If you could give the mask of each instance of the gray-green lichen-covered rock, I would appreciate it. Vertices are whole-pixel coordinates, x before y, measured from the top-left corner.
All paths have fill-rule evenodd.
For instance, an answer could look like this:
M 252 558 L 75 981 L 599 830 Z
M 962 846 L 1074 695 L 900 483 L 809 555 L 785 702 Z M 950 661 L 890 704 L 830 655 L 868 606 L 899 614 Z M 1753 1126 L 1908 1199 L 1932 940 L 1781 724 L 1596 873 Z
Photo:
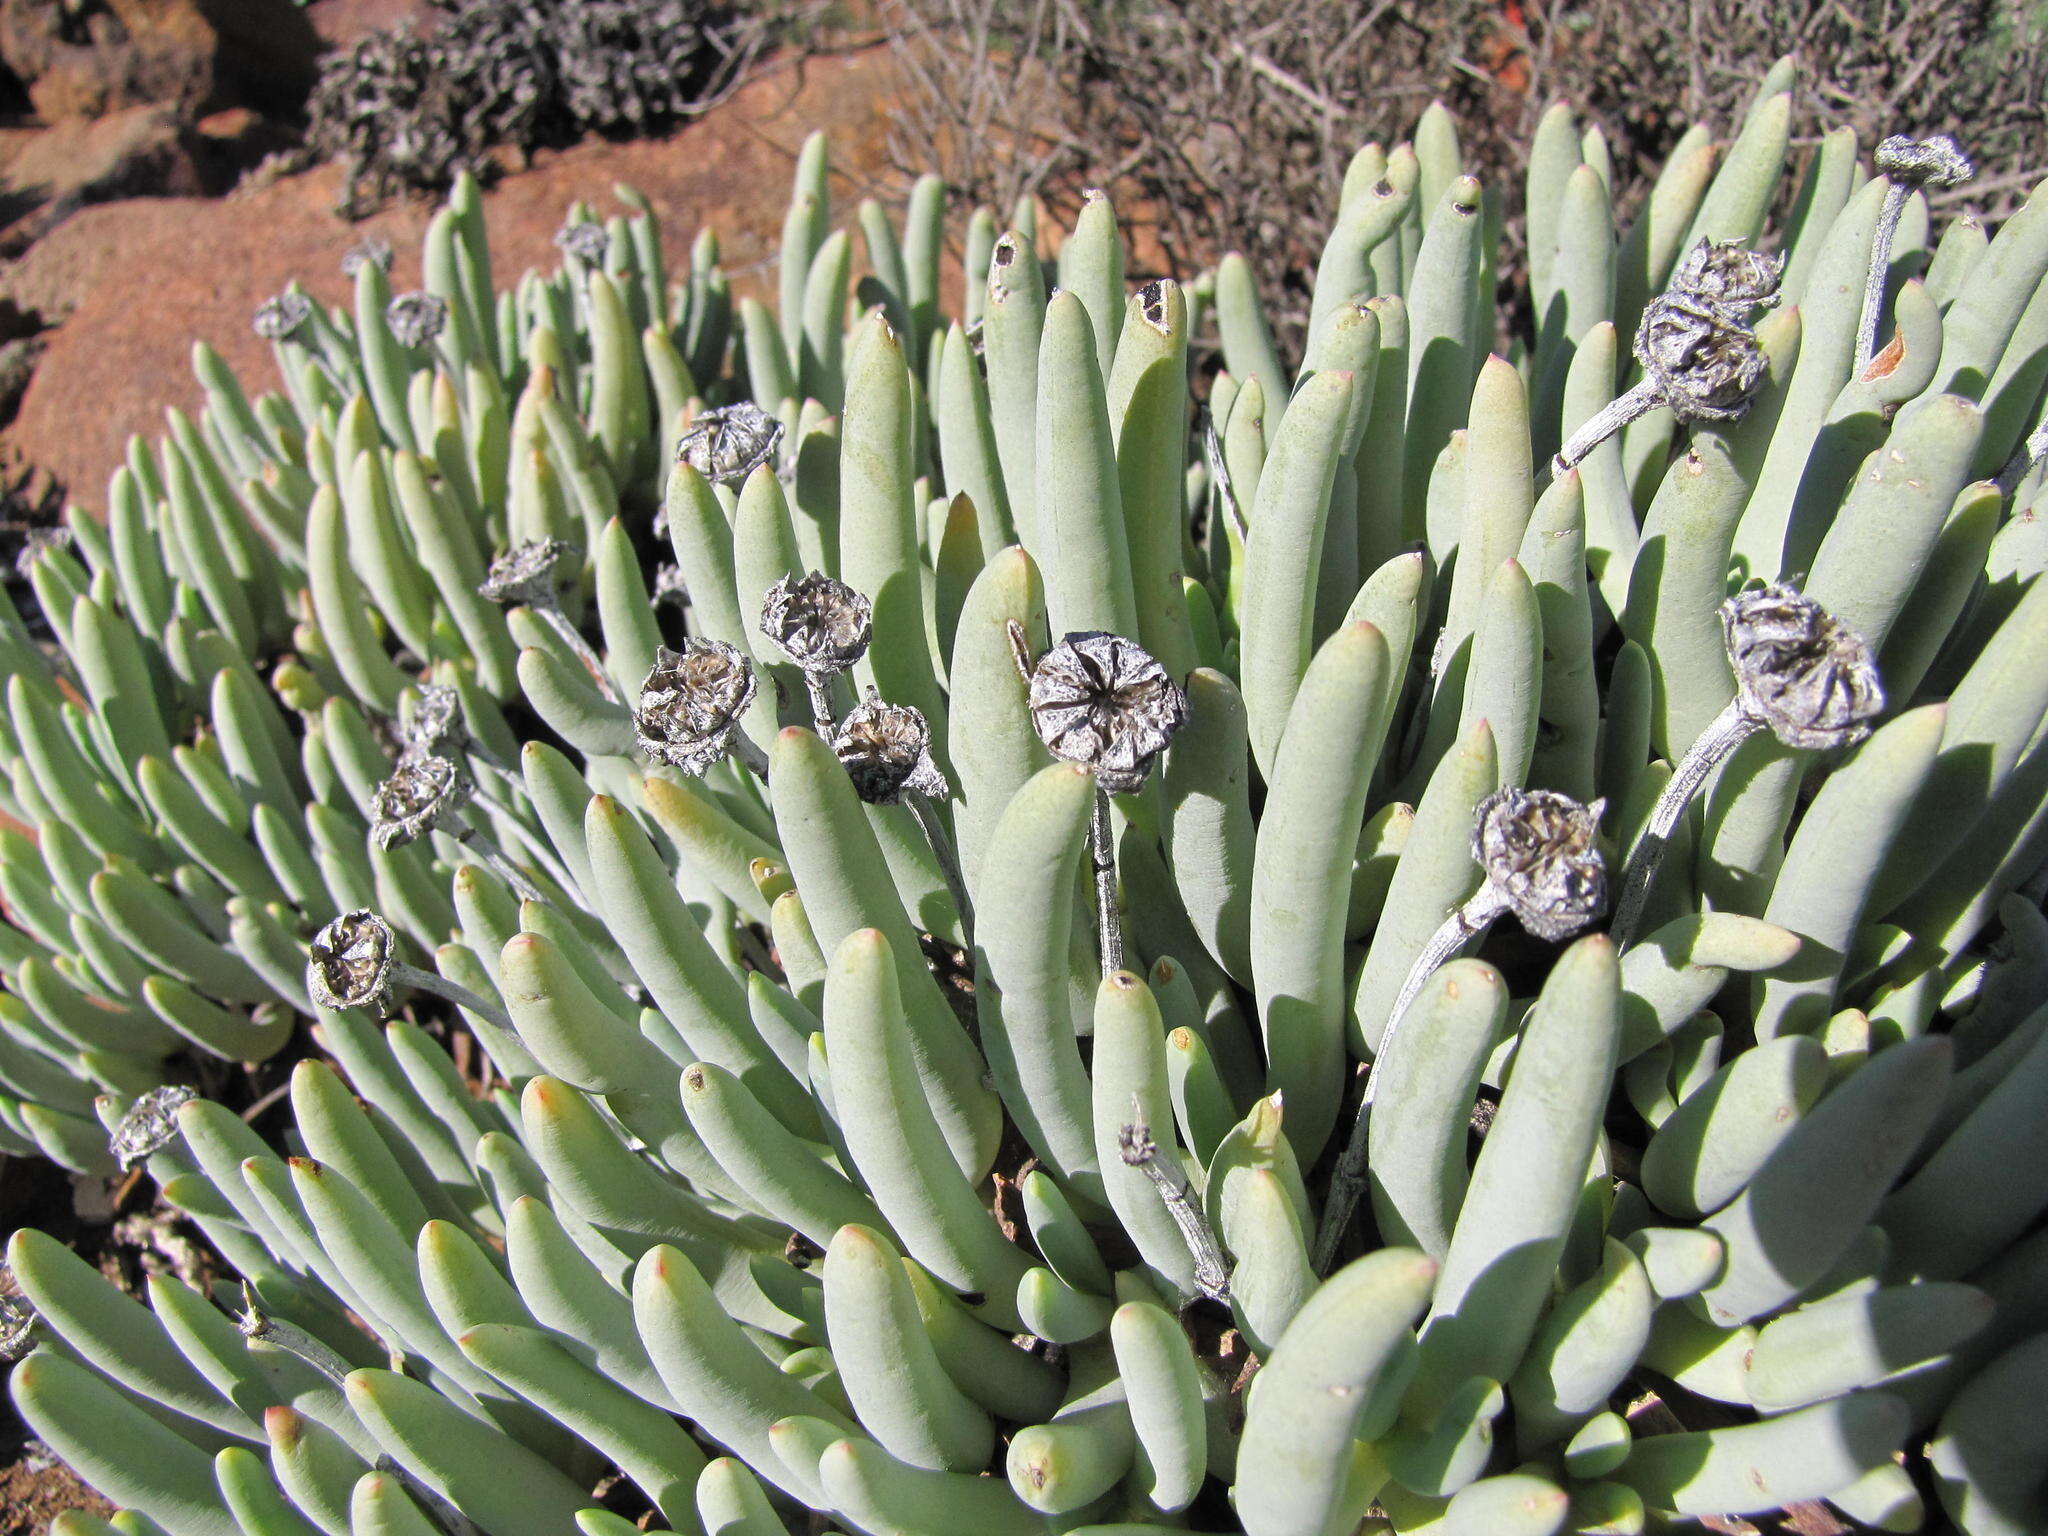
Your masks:
M 1499 193 L 1461 174 L 1455 125 L 1432 109 L 1408 143 L 1359 151 L 1332 217 L 1305 358 L 1281 356 L 1243 263 L 1131 290 L 1109 200 L 1092 196 L 1064 237 L 977 209 L 961 228 L 966 290 L 944 292 L 945 189 L 920 180 L 900 226 L 872 202 L 835 229 L 822 141 L 799 159 L 773 303 L 732 299 L 708 230 L 673 277 L 647 206 L 570 211 L 558 269 L 499 286 L 469 181 L 429 228 L 421 292 L 396 302 L 377 251 L 351 261 L 354 305 L 331 311 L 290 290 L 256 316 L 278 376 L 254 391 L 198 345 L 205 408 L 131 450 L 106 503 L 24 561 L 48 640 L 1 608 L 0 805 L 28 831 L 0 830 L 0 1148 L 100 1176 L 135 1158 L 241 1278 L 207 1293 L 161 1277 L 136 1301 L 45 1235 L 16 1233 L 0 1338 L 32 1429 L 129 1513 L 65 1533 L 776 1533 L 1632 1533 L 1822 1500 L 1864 1526 L 2002 1536 L 2047 1523 L 2036 1397 L 2048 1314 L 2047 547 L 2040 463 L 2048 192 L 1991 232 L 1863 177 L 1845 137 L 1793 153 L 1786 67 L 1716 155 L 1702 125 L 1621 228 L 1601 136 L 1557 106 L 1528 163 L 1535 330 L 1492 353 Z M 290 1130 L 276 1142 L 181 1084 L 198 1056 L 259 1062 L 291 1047 Z M 1869 287 L 1885 346 L 1859 366 Z

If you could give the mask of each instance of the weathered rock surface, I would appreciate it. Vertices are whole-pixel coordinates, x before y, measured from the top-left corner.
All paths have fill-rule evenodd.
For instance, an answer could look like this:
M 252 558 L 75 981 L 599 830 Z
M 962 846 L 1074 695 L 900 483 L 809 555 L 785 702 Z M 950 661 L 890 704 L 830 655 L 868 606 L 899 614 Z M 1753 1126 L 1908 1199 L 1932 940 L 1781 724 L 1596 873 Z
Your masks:
M 198 165 L 198 135 L 174 104 L 131 106 L 94 120 L 68 119 L 44 129 L 17 135 L 4 174 L 10 192 L 23 199 L 57 201 L 71 196 L 90 202 L 145 195 L 195 196 L 204 191 Z
M 59 5 L 50 0 L 0 0 L 0 60 L 23 81 L 37 114 L 47 123 L 100 116 L 134 105 L 173 103 L 194 114 L 245 104 L 276 111 L 293 111 L 312 84 L 320 41 L 310 21 L 291 0 L 87 0 L 83 5 Z

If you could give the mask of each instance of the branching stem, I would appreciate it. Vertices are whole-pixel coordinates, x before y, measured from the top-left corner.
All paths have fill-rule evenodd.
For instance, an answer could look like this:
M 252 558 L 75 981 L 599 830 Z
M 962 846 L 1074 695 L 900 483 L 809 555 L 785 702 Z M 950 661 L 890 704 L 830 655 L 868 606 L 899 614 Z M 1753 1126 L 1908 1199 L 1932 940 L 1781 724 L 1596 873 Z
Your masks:
M 1553 477 L 1580 463 L 1610 436 L 1665 402 L 1661 393 L 1650 380 L 1644 379 L 1604 406 L 1577 429 L 1557 453 L 1552 464 Z
M 1135 1094 L 1132 1101 L 1133 1120 L 1119 1130 L 1119 1149 L 1125 1165 L 1140 1169 L 1155 1185 L 1166 1208 L 1180 1232 L 1194 1262 L 1194 1281 L 1201 1295 L 1227 1304 L 1230 1298 L 1230 1272 L 1217 1239 L 1195 1197 L 1190 1180 L 1171 1153 L 1159 1147 L 1153 1139 L 1140 1101 Z
M 1418 953 L 1390 1012 L 1371 1064 L 1356 1117 L 1333 1175 L 1310 1259 L 1318 1277 L 1327 1274 L 1366 1189 L 1369 1154 L 1370 1115 L 1381 1071 L 1404 1017 L 1430 976 L 1490 927 L 1508 908 L 1507 901 L 1490 881 L 1444 920 Z
M 903 795 L 903 802 L 917 821 L 931 847 L 959 915 L 963 945 L 971 958 L 974 951 L 973 911 L 954 844 L 935 805 L 925 796 L 913 793 Z
M 1763 722 L 1744 710 L 1738 697 L 1710 722 L 1675 769 L 1627 861 L 1609 934 L 1619 950 L 1634 942 L 1654 880 L 1677 821 L 1710 773 L 1747 738 L 1763 728 Z
M 1876 225 L 1859 323 L 1854 377 L 1861 377 L 1871 364 L 1876 352 L 1879 320 L 1888 281 L 1892 246 L 1905 204 L 1913 189 L 1910 183 L 1894 179 L 1889 183 Z
M 1099 953 L 1104 978 L 1125 969 L 1125 956 L 1122 923 L 1117 901 L 1115 856 L 1111 835 L 1109 796 L 1098 786 L 1095 791 L 1089 830 L 1089 849 L 1095 884 Z

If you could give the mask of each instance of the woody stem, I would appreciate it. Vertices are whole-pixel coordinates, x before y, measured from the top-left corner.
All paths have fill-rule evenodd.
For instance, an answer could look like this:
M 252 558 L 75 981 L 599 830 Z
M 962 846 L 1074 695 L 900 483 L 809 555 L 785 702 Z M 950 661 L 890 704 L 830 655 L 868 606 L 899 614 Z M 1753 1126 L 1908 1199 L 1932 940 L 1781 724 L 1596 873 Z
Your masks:
M 394 960 L 389 971 L 390 982 L 437 996 L 517 1038 L 518 1032 L 507 1013 L 468 989 L 437 974 Z
M 1117 903 L 1116 870 L 1111 831 L 1108 793 L 1097 786 L 1089 830 L 1089 851 L 1095 879 L 1099 953 L 1103 977 L 1107 977 L 1125 968 L 1125 954 L 1121 918 Z
M 1381 1071 L 1405 1015 L 1432 973 L 1452 958 L 1507 910 L 1506 900 L 1490 881 L 1440 924 L 1413 961 L 1377 1044 L 1354 1122 L 1332 1178 L 1311 1260 L 1315 1274 L 1326 1275 L 1367 1187 L 1371 1109 Z
M 480 834 L 473 827 L 461 826 L 449 830 L 455 840 L 477 854 L 489 868 L 503 880 L 522 901 L 546 902 L 546 895 L 503 854 L 494 842 Z
M 532 604 L 532 610 L 554 629 L 558 635 L 580 660 L 605 698 L 612 702 L 618 702 L 617 692 L 598 654 L 577 628 L 553 602 Z
M 1892 246 L 1905 204 L 1913 189 L 1907 181 L 1891 180 L 1876 223 L 1859 324 L 1854 376 L 1860 377 L 1869 366 L 1876 353 L 1879 319 L 1888 280 Z
M 260 1311 L 245 1283 L 244 1291 L 246 1311 L 238 1321 L 244 1337 L 270 1345 L 292 1355 L 337 1386 L 341 1386 L 353 1368 L 339 1353 L 301 1328 Z
M 1579 426 L 1556 455 L 1552 464 L 1553 477 L 1577 465 L 1609 437 L 1664 402 L 1662 394 L 1650 380 L 1644 379 L 1614 399 Z
M 1627 859 L 1609 935 L 1619 950 L 1632 944 L 1676 822 L 1710 773 L 1763 723 L 1743 709 L 1739 696 L 1708 724 L 1675 769 Z
M 582 896 L 564 865 L 540 837 L 536 836 L 506 804 L 484 788 L 479 780 L 473 792 L 473 800 L 491 813 L 503 826 L 508 827 L 526 853 L 565 892 L 581 902 Z
M 2044 417 L 2040 424 L 2016 448 L 1996 476 L 1996 483 L 2001 493 L 2009 496 L 2015 493 L 2035 464 L 2048 455 L 2048 417 Z
M 803 671 L 817 735 L 829 742 L 835 733 L 835 720 L 832 696 L 832 672 L 807 670 Z
M 736 725 L 727 738 L 729 752 L 740 764 L 764 783 L 768 780 L 769 763 L 765 753 Z
M 1154 1184 L 1171 1219 L 1175 1222 L 1194 1262 L 1194 1282 L 1203 1296 L 1228 1303 L 1230 1270 L 1217 1239 L 1195 1196 L 1189 1179 L 1174 1157 L 1154 1142 L 1139 1099 L 1133 1094 L 1133 1121 L 1122 1127 L 1119 1136 L 1120 1156 L 1126 1165 L 1138 1168 Z
M 959 915 L 963 946 L 971 957 L 974 951 L 973 912 L 954 844 L 935 805 L 924 795 L 910 793 L 903 796 L 903 802 L 917 821 L 931 847 Z

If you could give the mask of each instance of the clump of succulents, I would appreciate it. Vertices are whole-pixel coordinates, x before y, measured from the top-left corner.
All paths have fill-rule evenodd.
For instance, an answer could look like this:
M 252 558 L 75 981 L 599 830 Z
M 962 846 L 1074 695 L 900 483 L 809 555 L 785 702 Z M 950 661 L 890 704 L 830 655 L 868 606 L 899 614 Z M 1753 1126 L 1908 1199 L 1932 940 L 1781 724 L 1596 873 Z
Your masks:
M 193 1536 L 678 1531 L 1436 1533 L 1636 1532 L 1823 1501 L 1868 1527 L 2040 1530 L 2048 1328 L 2048 923 L 2039 907 L 2048 834 L 2048 491 L 2032 449 L 2048 367 L 2048 191 L 1992 233 L 1862 169 L 1846 132 L 1805 156 L 1786 223 L 1766 223 L 1793 161 L 1784 69 L 1726 143 L 1696 128 L 1623 231 L 1599 132 L 1553 108 L 1531 149 L 1526 196 L 1537 331 L 1492 355 L 1498 190 L 1461 175 L 1454 125 L 1433 109 L 1408 143 L 1362 148 L 1343 184 L 1299 364 L 1273 346 L 1244 262 L 1129 292 L 1112 206 L 1092 196 L 1050 260 L 1031 221 L 969 220 L 962 307 L 942 306 L 943 188 L 920 181 L 902 228 L 865 203 L 855 236 L 831 226 L 823 144 L 799 158 L 775 304 L 731 299 L 708 231 L 674 285 L 644 203 L 561 242 L 563 266 L 498 290 L 468 180 L 427 234 L 425 302 L 396 311 L 381 261 L 354 260 L 354 306 L 266 305 L 282 386 L 253 396 L 201 345 L 205 410 L 131 452 L 95 518 L 28 564 L 51 647 L 5 608 L 4 807 L 33 833 L 0 832 L 0 1146 L 98 1174 L 135 1159 L 240 1276 L 207 1292 L 159 1277 L 140 1303 L 41 1233 L 15 1233 L 0 1337 L 24 1419 L 128 1514 L 59 1527 Z M 283 1150 L 181 1082 L 192 1054 L 258 1061 L 291 1043 L 311 1018 Z M 1866 290 L 1880 294 L 1876 352 L 1858 362 Z

